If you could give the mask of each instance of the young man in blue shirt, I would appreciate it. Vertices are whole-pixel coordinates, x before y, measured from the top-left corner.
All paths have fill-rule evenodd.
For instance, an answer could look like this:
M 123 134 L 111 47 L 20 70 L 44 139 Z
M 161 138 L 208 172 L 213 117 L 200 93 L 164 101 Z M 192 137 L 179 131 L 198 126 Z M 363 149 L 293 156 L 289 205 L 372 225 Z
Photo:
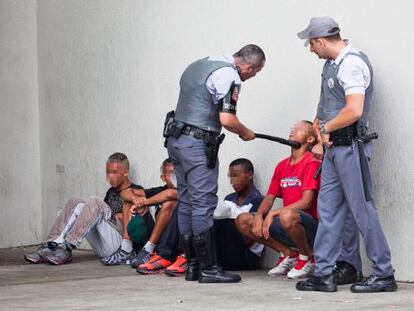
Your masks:
M 256 212 L 263 198 L 262 194 L 256 189 L 253 179 L 254 175 L 254 167 L 250 160 L 242 158 L 238 158 L 230 163 L 228 172 L 231 184 L 235 192 L 228 194 L 224 200 L 235 203 L 235 207 L 236 215 L 230 216 L 232 218 L 220 219 L 214 219 L 214 228 L 215 240 L 217 248 L 217 256 L 219 264 L 225 269 L 230 270 L 245 270 L 258 268 L 264 245 L 253 242 L 247 242 L 242 236 L 236 227 L 235 220 L 238 210 L 242 211 L 240 207 L 251 204 L 250 212 Z

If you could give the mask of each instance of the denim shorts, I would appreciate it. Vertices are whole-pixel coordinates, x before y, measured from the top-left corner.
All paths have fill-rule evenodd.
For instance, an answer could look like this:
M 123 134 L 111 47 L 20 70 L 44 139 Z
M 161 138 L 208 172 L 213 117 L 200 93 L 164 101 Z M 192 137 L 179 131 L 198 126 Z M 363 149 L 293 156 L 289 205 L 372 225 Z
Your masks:
M 313 246 L 315 238 L 318 225 L 318 221 L 309 214 L 301 210 L 295 210 L 299 213 L 300 217 L 300 221 L 304 228 L 309 246 L 313 249 Z M 295 244 L 284 230 L 280 222 L 280 217 L 275 217 L 272 224 L 269 229 L 270 236 L 274 239 L 290 247 L 296 248 Z

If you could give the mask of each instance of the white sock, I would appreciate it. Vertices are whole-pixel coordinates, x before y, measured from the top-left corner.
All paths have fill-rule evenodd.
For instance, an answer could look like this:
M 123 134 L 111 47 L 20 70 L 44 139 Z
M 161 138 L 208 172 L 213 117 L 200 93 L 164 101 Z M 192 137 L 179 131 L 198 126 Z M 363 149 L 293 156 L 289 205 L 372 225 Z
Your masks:
M 130 252 L 132 251 L 133 247 L 132 242 L 129 240 L 123 239 L 121 243 L 121 249 L 129 253 Z
M 143 249 L 144 249 L 149 253 L 153 253 L 154 250 L 156 246 L 157 245 L 149 241 L 144 245 Z
M 310 260 L 309 259 L 309 256 L 304 255 L 300 254 L 299 255 L 299 260 L 306 261 Z

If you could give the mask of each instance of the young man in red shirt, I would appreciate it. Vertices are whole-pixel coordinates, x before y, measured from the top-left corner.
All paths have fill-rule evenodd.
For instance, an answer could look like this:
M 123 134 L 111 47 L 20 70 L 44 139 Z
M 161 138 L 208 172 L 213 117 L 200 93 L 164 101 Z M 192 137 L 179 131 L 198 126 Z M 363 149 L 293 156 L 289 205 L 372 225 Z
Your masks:
M 267 194 L 254 215 L 246 213 L 240 215 L 237 219 L 237 224 L 240 231 L 246 239 L 264 244 L 281 253 L 275 267 L 268 272 L 269 275 L 286 275 L 290 278 L 299 278 L 306 277 L 312 274 L 315 266 L 312 254 L 313 245 L 318 223 L 316 205 L 320 179 L 314 177 L 321 162 L 313 157 L 308 149 L 317 141 L 310 121 L 299 121 L 292 129 L 288 139 L 299 142 L 302 146 L 298 149 L 291 148 L 291 156 L 281 161 L 276 167 Z M 283 198 L 283 208 L 272 209 L 276 197 Z

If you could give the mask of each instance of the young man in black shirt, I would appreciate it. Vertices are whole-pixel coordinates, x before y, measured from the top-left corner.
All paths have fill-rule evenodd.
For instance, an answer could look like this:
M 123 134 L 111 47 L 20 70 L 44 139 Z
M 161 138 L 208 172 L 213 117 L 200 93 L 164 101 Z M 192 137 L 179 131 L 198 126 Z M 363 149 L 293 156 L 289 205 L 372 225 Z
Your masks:
M 161 166 L 161 173 L 160 178 L 166 185 L 143 190 L 146 196 L 140 198 L 133 203 L 130 210 L 134 213 L 144 218 L 147 228 L 150 233 L 148 240 L 139 251 L 131 263 L 131 267 L 137 268 L 137 272 L 144 274 L 152 274 L 165 269 L 177 272 L 184 272 L 186 261 L 184 257 L 178 255 L 178 248 L 179 236 L 177 218 L 177 202 L 178 197 L 173 162 L 169 159 L 165 159 Z M 139 195 L 139 191 L 129 190 L 130 193 Z M 171 263 L 176 260 L 174 264 Z
M 123 263 L 132 256 L 132 244 L 123 233 L 122 214 L 124 203 L 121 197 L 121 192 L 131 188 L 138 189 L 143 189 L 141 186 L 133 184 L 129 179 L 129 162 L 127 156 L 122 153 L 114 153 L 108 159 L 106 163 L 106 177 L 111 186 L 107 192 L 104 200 L 94 196 L 84 200 L 77 198 L 72 198 L 67 202 L 65 207 L 58 215 L 45 243 L 42 244 L 36 252 L 24 256 L 25 260 L 31 263 L 49 263 L 59 265 L 72 261 L 72 249 L 78 247 L 82 240 L 86 238 L 96 254 L 102 258 L 117 252 L 122 254 L 121 258 Z M 112 264 L 108 260 L 107 264 Z

